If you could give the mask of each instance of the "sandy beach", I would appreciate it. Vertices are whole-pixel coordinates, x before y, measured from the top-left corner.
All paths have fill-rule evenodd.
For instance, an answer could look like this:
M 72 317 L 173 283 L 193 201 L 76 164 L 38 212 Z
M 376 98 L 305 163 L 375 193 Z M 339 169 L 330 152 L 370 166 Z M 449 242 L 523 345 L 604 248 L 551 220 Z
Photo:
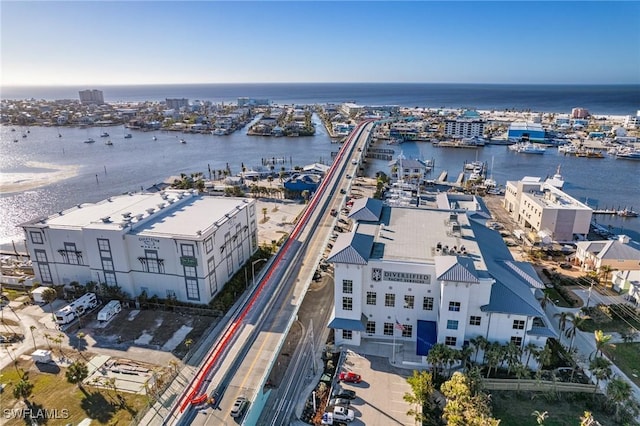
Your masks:
M 0 193 L 11 193 L 25 191 L 45 186 L 76 176 L 79 172 L 80 166 L 74 165 L 65 165 L 67 166 L 31 161 L 24 164 L 28 167 L 36 169 L 45 169 L 49 171 L 42 172 L 0 173 Z

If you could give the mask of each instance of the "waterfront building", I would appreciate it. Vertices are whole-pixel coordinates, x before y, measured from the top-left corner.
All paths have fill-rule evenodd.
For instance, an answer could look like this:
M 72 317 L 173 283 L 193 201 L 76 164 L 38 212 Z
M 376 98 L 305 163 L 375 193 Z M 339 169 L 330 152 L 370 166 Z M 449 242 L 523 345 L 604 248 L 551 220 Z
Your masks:
M 631 130 L 633 129 L 637 129 L 640 125 L 640 110 L 636 116 L 631 115 L 627 115 L 625 118 L 624 124 L 624 128 Z
M 445 120 L 445 136 L 460 138 L 482 137 L 483 136 L 486 123 L 484 120 L 477 118 L 470 118 L 466 116 L 460 117 L 453 120 Z
M 571 112 L 571 118 L 578 119 L 584 119 L 589 117 L 590 115 L 589 111 L 587 109 L 576 107 L 578 108 L 573 108 Z
M 255 98 L 243 97 L 239 97 L 237 100 L 237 105 L 238 107 L 249 106 L 266 106 L 270 105 L 270 100 L 265 98 Z
M 239 198 L 217 198 L 199 195 L 195 190 L 165 190 L 153 193 L 133 193 L 112 197 L 94 204 L 85 203 L 50 216 L 22 224 L 29 253 L 37 280 L 44 285 L 68 284 L 75 281 L 83 284 L 93 281 L 119 287 L 133 298 L 144 292 L 150 297 L 155 295 L 161 298 L 175 297 L 179 301 L 206 304 L 223 288 L 229 278 L 238 271 L 258 248 L 255 206 L 255 200 Z
M 345 115 L 348 117 L 352 117 L 357 115 L 363 112 L 364 111 L 364 107 L 356 104 L 354 103 L 343 103 L 340 107 L 340 111 Z
M 615 240 L 589 241 L 581 241 L 576 244 L 575 260 L 584 271 L 600 271 L 602 267 L 607 266 L 610 270 L 625 271 L 636 271 L 640 270 L 640 249 L 636 248 L 631 245 L 631 241 L 626 235 L 621 235 Z
M 508 139 L 517 140 L 527 140 L 533 142 L 543 142 L 546 136 L 545 131 L 540 123 L 526 122 L 514 122 L 510 124 L 508 131 Z
M 548 237 L 555 241 L 573 241 L 577 238 L 585 238 L 589 231 L 593 210 L 556 187 L 552 182 L 542 182 L 540 177 L 525 177 L 519 181 L 507 181 L 503 206 L 517 223 L 525 230 L 531 233 L 529 238 L 534 242 L 539 242 L 538 238 Z
M 427 175 L 431 170 L 431 168 L 428 164 L 421 160 L 415 159 L 406 159 L 401 156 L 401 157 L 391 161 L 389 164 L 391 168 L 391 172 L 390 176 L 393 181 L 401 180 L 406 183 L 414 185 L 418 185 L 423 184 L 426 179 Z
M 169 109 L 179 110 L 182 108 L 187 108 L 189 105 L 189 100 L 186 98 L 166 98 L 165 100 L 166 108 Z
M 85 90 L 79 91 L 79 97 L 80 101 L 83 105 L 94 104 L 100 105 L 104 104 L 104 98 L 102 90 L 93 90 Z
M 510 342 L 522 347 L 530 343 L 543 347 L 548 337 L 557 337 L 536 297 L 544 287 L 530 263 L 515 261 L 498 233 L 477 222 L 461 211 L 387 206 L 378 200 L 361 198 L 354 201 L 349 218 L 355 221 L 352 232 L 339 235 L 327 260 L 334 264 L 335 291 L 334 306 L 329 326 L 335 330 L 335 345 L 357 347 L 365 343 L 388 345 L 397 342 L 414 346 L 421 363 L 427 365 L 426 356 L 435 342 L 459 349 L 469 344 L 470 339 L 480 336 L 503 344 Z

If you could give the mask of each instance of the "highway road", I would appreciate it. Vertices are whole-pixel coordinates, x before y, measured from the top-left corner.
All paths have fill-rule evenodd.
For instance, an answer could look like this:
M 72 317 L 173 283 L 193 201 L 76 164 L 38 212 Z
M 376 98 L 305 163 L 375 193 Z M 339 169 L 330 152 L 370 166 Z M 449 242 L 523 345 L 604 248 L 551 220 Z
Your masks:
M 272 390 L 263 388 L 267 377 L 289 330 L 295 320 L 300 306 L 335 225 L 336 218 L 328 213 L 332 209 L 340 210 L 346 204 L 346 195 L 353 180 L 346 175 L 355 176 L 359 165 L 351 163 L 354 159 L 359 163 L 360 155 L 364 151 L 374 124 L 369 121 L 358 126 L 343 146 L 333 166 L 303 215 L 300 223 L 266 270 L 264 277 L 253 290 L 246 307 L 235 316 L 216 342 L 194 382 L 177 403 L 165 424 L 224 425 L 239 424 L 230 414 L 231 408 L 237 396 L 245 396 L 252 404 L 244 418 L 244 424 L 255 424 Z M 219 395 L 215 406 L 192 404 L 202 400 L 216 391 Z M 301 371 L 308 366 L 298 362 L 298 367 Z M 292 410 L 292 402 L 286 411 Z M 340 189 L 345 189 L 345 194 L 340 193 Z

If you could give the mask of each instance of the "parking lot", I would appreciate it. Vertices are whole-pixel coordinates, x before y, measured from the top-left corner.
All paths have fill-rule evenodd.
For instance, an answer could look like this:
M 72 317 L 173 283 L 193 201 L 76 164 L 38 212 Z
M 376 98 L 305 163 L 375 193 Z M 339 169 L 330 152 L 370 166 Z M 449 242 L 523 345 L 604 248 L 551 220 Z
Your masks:
M 369 355 L 362 355 L 348 349 L 344 362 L 340 371 L 350 371 L 362 375 L 362 381 L 358 383 L 340 383 L 341 389 L 348 389 L 356 391 L 356 398 L 352 400 L 350 408 L 354 411 L 355 419 L 352 425 L 384 426 L 397 425 L 413 426 L 415 423 L 414 419 L 406 414 L 411 407 L 403 400 L 403 395 L 412 390 L 406 380 L 412 371 L 395 368 L 391 365 L 388 358 Z

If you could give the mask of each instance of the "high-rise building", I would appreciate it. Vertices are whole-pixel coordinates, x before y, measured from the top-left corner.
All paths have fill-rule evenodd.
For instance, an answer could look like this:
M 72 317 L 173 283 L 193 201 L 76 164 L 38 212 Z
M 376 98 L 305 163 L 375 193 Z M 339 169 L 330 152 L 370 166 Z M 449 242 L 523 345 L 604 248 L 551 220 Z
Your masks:
M 173 109 L 178 110 L 183 107 L 188 107 L 190 101 L 186 98 L 166 98 L 165 104 L 168 109 Z
M 575 118 L 582 119 L 587 118 L 591 115 L 590 114 L 588 110 L 584 108 L 573 108 L 571 114 L 571 118 L 577 119 Z
M 104 99 L 102 90 L 98 90 L 92 89 L 94 90 L 85 90 L 79 91 L 80 102 L 85 105 L 90 104 L 95 104 L 99 105 L 104 104 Z

